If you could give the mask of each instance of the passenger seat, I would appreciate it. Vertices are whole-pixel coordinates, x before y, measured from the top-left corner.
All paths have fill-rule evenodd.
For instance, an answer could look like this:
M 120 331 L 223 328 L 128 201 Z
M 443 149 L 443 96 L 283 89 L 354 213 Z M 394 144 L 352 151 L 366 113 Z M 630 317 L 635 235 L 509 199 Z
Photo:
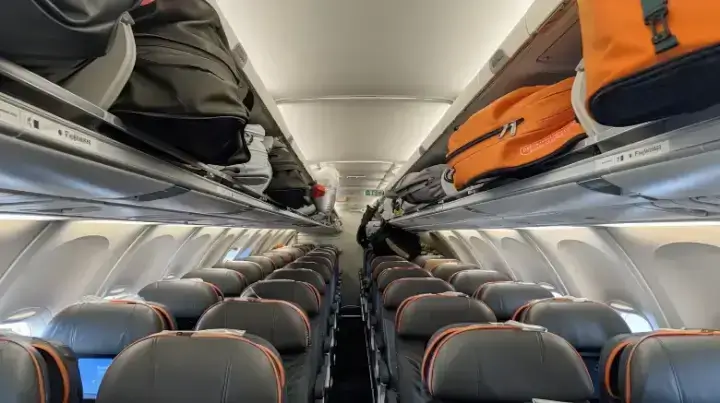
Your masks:
M 27 342 L 4 335 L 0 335 L 0 372 L 0 378 L 3 386 L 0 395 L 3 402 L 18 403 L 48 403 L 52 401 L 49 397 L 51 387 L 48 370 L 40 353 Z
M 119 355 L 108 369 L 103 380 L 98 397 L 97 403 L 130 403 L 225 402 L 281 403 L 286 401 L 285 393 L 287 377 L 276 349 L 266 341 L 248 332 L 221 330 L 210 330 L 197 332 L 164 332 L 147 337 L 130 346 Z
M 250 256 L 243 258 L 238 261 L 246 261 L 259 264 L 262 269 L 263 274 L 263 278 L 270 274 L 276 269 L 281 268 L 283 266 L 275 267 L 275 260 L 267 256 Z
M 507 321 L 512 319 L 516 311 L 531 300 L 553 298 L 553 294 L 547 289 L 539 284 L 507 281 L 487 282 L 475 291 L 474 297 L 486 303 L 494 312 L 499 321 Z
M 429 396 L 411 399 L 403 398 L 402 403 L 430 403 L 484 402 L 526 403 L 538 399 L 566 402 L 583 402 L 591 398 L 593 391 L 592 383 L 582 360 L 570 344 L 560 337 L 535 326 L 516 326 L 508 324 L 477 324 L 446 327 L 433 335 L 423 356 L 420 375 Z
M 266 275 L 261 265 L 257 263 L 253 262 L 245 261 L 228 261 L 224 263 L 224 268 L 235 271 L 243 275 L 248 285 L 252 284 L 263 279 Z M 267 273 L 271 273 L 273 270 L 267 270 Z
M 531 301 L 516 312 L 516 320 L 544 327 L 549 331 L 562 337 L 570 343 L 581 355 L 590 373 L 594 386 L 595 392 L 593 399 L 597 401 L 601 387 L 599 370 L 601 350 L 610 339 L 618 335 L 630 333 L 629 327 L 619 314 L 606 304 L 582 299 L 562 298 L 547 299 Z
M 496 318 L 492 311 L 482 302 L 471 298 L 463 294 L 449 292 L 440 294 L 426 294 L 414 296 L 407 299 L 398 308 L 395 319 L 395 326 L 397 335 L 396 352 L 388 352 L 396 356 L 398 367 L 397 391 L 402 402 L 416 402 L 421 401 L 424 392 L 422 382 L 419 376 L 423 357 L 427 343 L 436 332 L 447 326 L 455 324 L 473 324 L 495 322 Z
M 224 297 L 239 297 L 248 284 L 246 279 L 240 272 L 232 270 L 219 268 L 204 268 L 202 269 L 196 269 L 187 273 L 183 278 L 188 279 L 196 278 L 216 286 L 222 293 Z
M 476 292 L 479 287 L 488 282 L 505 281 L 511 281 L 511 278 L 507 274 L 492 270 L 464 270 L 451 275 L 448 281 L 458 292 L 461 292 L 471 296 Z
M 441 264 L 435 267 L 430 273 L 435 277 L 443 279 L 445 281 L 450 281 L 450 278 L 457 273 L 467 270 L 483 270 L 480 266 L 472 264 L 468 264 L 453 262 Z
M 157 309 L 144 303 L 132 301 L 109 301 L 107 302 L 85 302 L 72 305 L 64 309 L 54 316 L 44 332 L 43 339 L 65 345 L 71 349 L 77 357 L 83 392 L 85 400 L 95 400 L 101 380 L 99 377 L 118 354 L 129 345 L 149 335 L 167 330 L 165 319 Z
M 279 352 L 287 381 L 287 399 L 281 403 L 311 403 L 323 399 L 330 382 L 330 364 L 328 359 L 319 374 L 314 365 L 314 359 L 310 350 L 312 329 L 307 315 L 295 305 L 285 301 L 265 300 L 228 299 L 210 308 L 198 322 L 197 329 L 235 329 L 242 330 L 265 339 Z M 249 397 L 239 401 L 256 402 Z
M 146 300 L 158 303 L 167 308 L 176 321 L 179 330 L 192 330 L 198 320 L 205 310 L 223 299 L 223 297 L 219 289 L 213 285 L 205 282 L 188 279 L 181 279 L 177 280 L 163 280 L 152 283 L 148 285 L 139 291 L 138 295 Z

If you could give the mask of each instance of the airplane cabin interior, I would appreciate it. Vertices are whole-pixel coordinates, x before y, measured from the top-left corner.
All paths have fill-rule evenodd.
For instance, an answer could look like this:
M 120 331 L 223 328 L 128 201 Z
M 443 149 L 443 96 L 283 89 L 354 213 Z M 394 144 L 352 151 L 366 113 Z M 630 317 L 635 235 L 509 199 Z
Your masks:
M 720 403 L 720 309 L 716 300 L 720 271 L 720 1 L 692 0 L 5 0 L 0 6 L 0 403 Z

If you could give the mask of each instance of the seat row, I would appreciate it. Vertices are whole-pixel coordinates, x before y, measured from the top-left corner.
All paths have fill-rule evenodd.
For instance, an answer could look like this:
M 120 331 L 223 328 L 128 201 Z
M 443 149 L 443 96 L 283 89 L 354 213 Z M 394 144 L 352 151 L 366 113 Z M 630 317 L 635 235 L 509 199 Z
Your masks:
M 542 285 L 513 281 L 502 274 L 440 257 L 422 257 L 412 262 L 391 256 L 369 257 L 364 273 L 368 328 L 374 364 L 379 401 L 410 403 L 441 402 L 486 402 L 490 401 L 529 402 L 534 398 L 576 402 L 581 401 L 604 402 L 687 401 L 686 388 L 697 388 L 689 396 L 720 398 L 720 389 L 707 376 L 698 381 L 692 380 L 694 370 L 720 370 L 720 362 L 704 365 L 698 347 L 711 356 L 720 355 L 720 336 L 720 331 L 661 331 L 650 334 L 632 335 L 627 325 L 617 312 L 604 303 L 569 297 L 556 298 Z M 632 350 L 642 343 L 646 339 L 641 358 L 633 360 Z M 661 346 L 673 342 L 673 350 L 665 355 Z M 686 367 L 681 375 L 675 374 L 673 368 Z M 681 355 L 692 352 L 687 359 Z
M 14 359 L 0 361 L 0 376 L 13 369 L 4 367 L 6 363 L 23 369 L 7 379 L 17 380 L 17 386 L 1 393 L 15 394 L 9 401 L 26 402 L 73 403 L 95 399 L 108 402 L 147 401 L 194 401 L 219 400 L 235 390 L 247 401 L 268 401 L 267 396 L 279 397 L 274 402 L 322 402 L 330 385 L 335 321 L 333 311 L 337 303 L 332 288 L 337 283 L 337 248 L 307 246 L 307 253 L 299 247 L 278 249 L 264 257 L 287 255 L 290 250 L 301 250 L 302 256 L 275 269 L 275 262 L 267 275 L 259 263 L 248 261 L 226 264 L 243 270 L 225 269 L 256 280 L 237 295 L 225 299 L 222 290 L 241 276 L 217 275 L 219 268 L 214 270 L 209 282 L 187 279 L 159 281 L 146 287 L 138 293 L 145 301 L 118 300 L 83 302 L 69 306 L 53 317 L 42 338 L 28 338 L 8 333 L 0 335 L 0 353 L 5 358 L 7 348 Z M 331 273 L 328 281 L 317 271 L 303 267 L 303 263 L 318 261 L 322 259 L 323 273 Z M 158 373 L 159 368 L 166 368 L 164 375 Z M 286 277 L 276 273 L 292 273 Z

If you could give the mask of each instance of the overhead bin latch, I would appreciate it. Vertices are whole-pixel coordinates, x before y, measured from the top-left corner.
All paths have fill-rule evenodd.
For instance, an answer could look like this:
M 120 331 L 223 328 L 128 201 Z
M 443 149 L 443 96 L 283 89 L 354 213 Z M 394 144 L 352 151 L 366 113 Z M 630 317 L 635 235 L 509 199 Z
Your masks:
M 493 74 L 497 74 L 507 63 L 509 59 L 507 55 L 502 49 L 498 49 L 491 57 L 489 61 L 489 69 Z

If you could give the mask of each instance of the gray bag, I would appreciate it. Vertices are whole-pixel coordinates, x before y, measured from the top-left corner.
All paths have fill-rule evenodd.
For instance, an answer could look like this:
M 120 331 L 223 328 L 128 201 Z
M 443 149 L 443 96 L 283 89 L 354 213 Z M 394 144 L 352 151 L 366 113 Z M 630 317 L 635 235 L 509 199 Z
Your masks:
M 424 169 L 418 172 L 409 173 L 401 179 L 387 196 L 388 197 L 401 199 L 406 202 L 414 204 L 419 204 L 430 203 L 441 199 L 456 192 L 452 184 L 452 178 L 449 176 L 451 171 L 447 165 L 443 164 L 439 164 Z
M 255 124 L 248 124 L 245 129 L 245 140 L 251 155 L 250 161 L 244 164 L 239 164 L 227 166 L 213 166 L 217 169 L 233 177 L 235 181 L 253 190 L 258 193 L 263 193 L 268 186 L 273 176 L 272 168 L 269 161 L 268 154 L 268 150 L 273 147 L 274 139 L 265 135 L 265 130 L 261 125 Z
M 156 0 L 154 13 L 135 22 L 134 27 L 137 57 L 133 74 L 111 111 L 127 123 L 195 157 L 203 163 L 229 166 L 249 162 L 250 155 L 243 133 L 255 99 L 243 77 L 241 68 L 232 53 L 217 11 L 206 0 Z
M 304 178 L 302 168 L 295 159 L 292 154 L 283 143 L 276 141 L 270 152 L 269 157 L 273 173 L 273 177 L 265 193 L 272 199 L 279 203 L 291 208 L 299 209 L 312 204 L 310 193 L 311 187 Z

